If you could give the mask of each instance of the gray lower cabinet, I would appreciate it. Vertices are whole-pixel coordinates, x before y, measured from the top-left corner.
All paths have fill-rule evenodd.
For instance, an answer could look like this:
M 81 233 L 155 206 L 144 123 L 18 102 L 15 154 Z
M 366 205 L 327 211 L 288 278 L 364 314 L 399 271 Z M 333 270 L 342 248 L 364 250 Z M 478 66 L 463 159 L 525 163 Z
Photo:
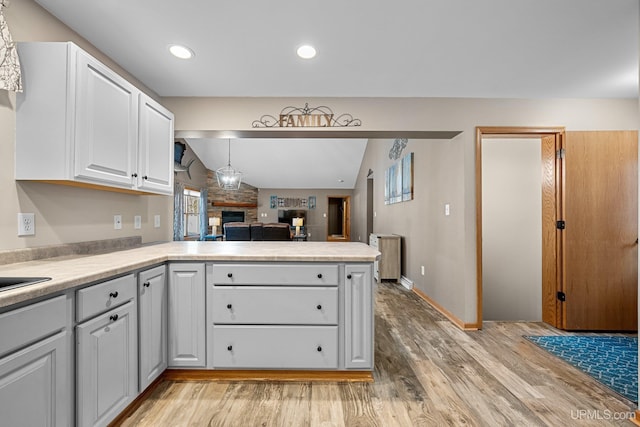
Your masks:
M 213 350 L 213 360 L 215 368 L 294 369 L 329 369 L 334 370 L 338 368 L 338 326 L 292 326 L 270 325 L 214 325 L 212 337 L 214 344 Z
M 139 273 L 138 278 L 139 352 L 139 392 L 144 391 L 167 367 L 167 291 L 166 266 L 162 265 Z
M 136 283 L 134 274 L 77 291 L 84 293 L 84 300 L 91 306 L 100 307 L 101 313 L 80 312 L 76 315 L 89 318 L 76 326 L 76 421 L 78 426 L 105 426 L 133 401 L 138 392 L 138 353 L 137 330 L 137 307 L 135 298 L 122 299 L 123 294 L 135 296 Z M 114 308 L 104 311 L 102 301 L 108 296 L 111 302 L 106 305 Z M 111 286 L 114 290 L 104 293 Z M 123 279 L 127 286 L 123 289 Z
M 345 269 L 345 290 L 344 295 L 345 317 L 344 321 L 345 333 L 345 368 L 350 369 L 373 369 L 373 328 L 374 324 L 373 309 L 372 276 L 372 264 L 346 264 Z
M 373 370 L 373 316 L 372 263 L 301 263 L 215 263 L 207 265 L 208 349 L 208 367 L 215 369 L 280 369 Z
M 168 338 L 169 358 L 168 363 L 169 367 L 206 367 L 206 333 L 205 304 L 205 263 L 170 263 L 169 268 L 168 291 Z
M 0 314 L 0 424 L 8 426 L 72 426 L 71 403 L 70 337 L 69 330 L 71 318 L 66 296 L 61 296 Z

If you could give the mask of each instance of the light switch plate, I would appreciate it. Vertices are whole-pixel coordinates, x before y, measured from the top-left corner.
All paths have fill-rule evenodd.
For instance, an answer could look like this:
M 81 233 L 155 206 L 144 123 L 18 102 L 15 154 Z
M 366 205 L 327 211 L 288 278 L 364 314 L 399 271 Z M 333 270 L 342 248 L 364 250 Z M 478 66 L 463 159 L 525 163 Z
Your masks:
M 114 229 L 119 230 L 117 229 L 122 229 L 122 216 L 120 215 L 114 215 Z
M 141 217 L 140 215 L 136 215 L 135 217 L 134 215 L 134 229 L 141 229 Z
M 24 236 L 35 235 L 35 213 L 18 213 L 18 236 Z
M 156 228 L 160 228 L 160 223 L 161 225 L 160 219 L 160 215 L 154 215 L 154 227 Z

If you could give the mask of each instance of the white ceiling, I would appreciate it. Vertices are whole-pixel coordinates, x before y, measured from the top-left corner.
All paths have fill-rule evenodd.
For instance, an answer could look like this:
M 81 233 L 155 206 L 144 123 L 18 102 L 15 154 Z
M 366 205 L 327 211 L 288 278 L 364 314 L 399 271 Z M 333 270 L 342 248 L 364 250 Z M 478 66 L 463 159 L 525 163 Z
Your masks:
M 161 96 L 340 97 L 438 97 L 579 98 L 600 97 L 629 98 L 638 97 L 639 0 L 362 0 L 307 2 L 288 0 L 269 2 L 262 0 L 134 0 L 35 0 Z M 247 174 L 247 182 L 262 188 L 272 187 L 274 170 L 260 171 L 260 165 L 275 165 L 279 159 L 264 157 L 259 163 L 244 162 L 243 153 L 253 153 L 253 148 L 232 153 L 232 157 Z M 354 163 L 350 163 L 351 173 L 330 164 L 339 147 L 360 150 L 346 141 L 329 150 L 302 153 L 299 158 L 323 171 L 335 172 L 328 180 L 353 174 Z M 173 58 L 166 47 L 174 42 L 184 44 L 195 50 L 196 58 L 186 61 Z M 295 55 L 297 46 L 307 43 L 313 44 L 319 53 L 313 60 L 302 60 Z M 201 141 L 188 141 L 195 151 L 216 151 Z M 198 154 L 208 167 L 222 163 Z M 277 149 L 273 153 L 284 157 L 291 150 Z
M 351 139 L 347 140 L 333 139 L 232 139 L 230 146 L 232 167 L 243 172 L 243 181 L 260 188 L 284 189 L 282 188 L 353 189 L 367 143 L 367 139 Z M 187 143 L 208 169 L 213 171 L 227 164 L 229 159 L 229 144 L 227 139 L 186 139 Z

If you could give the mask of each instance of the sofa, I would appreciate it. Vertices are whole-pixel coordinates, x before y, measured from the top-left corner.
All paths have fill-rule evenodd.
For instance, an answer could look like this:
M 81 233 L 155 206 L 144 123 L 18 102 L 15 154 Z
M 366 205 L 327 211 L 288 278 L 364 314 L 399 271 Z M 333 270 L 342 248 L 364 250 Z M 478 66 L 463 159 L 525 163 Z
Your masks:
M 266 223 L 256 222 L 252 223 L 242 222 L 229 222 L 224 224 L 224 238 L 228 241 L 287 241 L 291 240 L 291 232 L 289 224 L 283 223 Z

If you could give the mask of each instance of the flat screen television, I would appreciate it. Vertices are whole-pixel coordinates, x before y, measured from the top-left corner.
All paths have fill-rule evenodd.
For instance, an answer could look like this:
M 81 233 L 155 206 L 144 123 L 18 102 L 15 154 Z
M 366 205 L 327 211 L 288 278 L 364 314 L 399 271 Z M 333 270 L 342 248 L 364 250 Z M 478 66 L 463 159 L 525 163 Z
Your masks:
M 278 210 L 278 223 L 286 223 L 292 225 L 293 218 L 303 218 L 304 222 L 304 225 L 306 225 L 306 210 Z

